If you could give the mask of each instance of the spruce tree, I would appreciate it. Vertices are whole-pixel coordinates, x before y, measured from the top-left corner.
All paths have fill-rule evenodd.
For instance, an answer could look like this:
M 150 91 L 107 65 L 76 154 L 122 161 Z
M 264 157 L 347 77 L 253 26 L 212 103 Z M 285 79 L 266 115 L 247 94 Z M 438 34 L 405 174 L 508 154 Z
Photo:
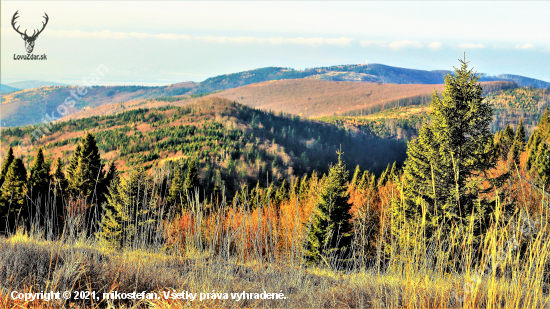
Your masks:
M 84 221 L 85 225 L 89 228 L 89 233 L 94 233 L 98 223 L 101 218 L 101 204 L 106 200 L 105 195 L 106 194 L 105 175 L 99 151 L 94 135 L 90 133 L 86 133 L 76 148 L 67 170 L 69 186 L 69 191 L 73 198 L 76 198 L 87 205 Z
M 119 177 L 117 168 L 114 161 L 109 165 L 108 171 L 105 176 L 104 181 L 104 187 L 106 188 L 109 186 L 111 182 Z
M 276 202 L 280 207 L 280 204 L 284 201 L 289 199 L 289 187 L 285 179 L 284 178 L 280 186 L 277 190 L 275 196 Z
M 516 130 L 516 132 L 512 146 L 509 155 L 509 162 L 514 165 L 514 162 L 517 167 L 519 167 L 519 157 L 521 153 L 525 150 L 525 130 L 523 126 L 523 119 L 521 119 L 519 124 Z
M 95 201 L 98 197 L 97 189 L 102 187 L 100 182 L 105 178 L 101 159 L 95 138 L 92 133 L 87 133 L 81 140 L 80 144 L 77 148 L 71 161 L 69 168 L 69 172 L 71 176 L 69 179 L 70 185 L 73 195 L 77 196 L 81 196 L 87 199 L 91 198 Z
M 248 201 L 250 205 L 250 210 L 253 211 L 259 207 L 261 202 L 261 191 L 259 181 L 258 181 L 256 185 L 250 192 Z
M 8 170 L 9 166 L 10 166 L 14 159 L 13 151 L 12 147 L 9 147 L 8 151 L 4 160 L 1 167 L 0 174 L 0 188 L 1 188 Z
M 50 204 L 48 200 L 50 185 L 50 164 L 45 160 L 42 148 L 39 148 L 36 155 L 33 163 L 30 169 L 29 177 L 27 186 L 30 199 L 30 211 L 32 215 L 38 216 L 40 226 L 44 226 L 45 222 L 51 218 Z
M 354 173 L 350 182 L 350 189 L 354 189 L 358 186 L 361 176 L 361 172 L 360 167 L 358 164 L 355 169 Z
M 499 152 L 500 153 L 500 157 L 506 159 L 508 156 L 512 147 L 514 140 L 515 134 L 513 128 L 509 125 L 511 124 L 507 124 L 506 128 L 504 130 L 501 135 L 501 144 Z
M 53 199 L 55 204 L 53 209 L 55 210 L 54 218 L 55 218 L 54 226 L 56 229 L 55 233 L 59 234 L 62 232 L 61 229 L 64 225 L 65 211 L 65 204 L 66 202 L 65 197 L 67 193 L 68 183 L 65 176 L 63 172 L 63 164 L 61 158 L 57 158 L 55 162 L 55 167 L 54 171 L 52 175 Z
M 535 165 L 537 173 L 540 178 L 545 189 L 550 181 L 550 147 L 545 143 L 541 143 L 538 148 L 536 155 Z
M 75 172 L 77 168 L 78 162 L 81 155 L 80 153 L 81 151 L 81 147 L 80 143 L 77 145 L 68 165 L 67 170 L 66 176 L 69 184 L 70 184 L 70 188 L 71 190 L 76 186 L 72 185 L 76 182 L 75 175 L 76 177 Z
M 348 172 L 341 158 L 341 152 L 339 152 L 338 163 L 330 168 L 328 175 L 323 178 L 313 216 L 309 224 L 308 239 L 305 257 L 309 263 L 322 263 L 326 265 L 333 266 L 335 261 L 339 262 L 347 259 L 347 255 L 351 242 L 352 235 L 351 216 L 350 211 L 352 206 L 349 202 L 349 196 L 347 180 L 348 176 Z
M 56 195 L 61 196 L 66 193 L 67 187 L 68 187 L 68 183 L 65 175 L 63 171 L 64 164 L 63 163 L 61 159 L 62 158 L 57 158 L 55 162 L 55 168 L 52 177 L 54 187 L 54 191 Z
M 128 178 L 117 179 L 116 177 L 111 183 L 108 190 L 107 201 L 104 205 L 104 213 L 96 236 L 101 243 L 110 247 L 119 249 L 123 247 L 132 247 L 144 245 L 148 243 L 154 225 L 155 217 L 152 213 L 154 210 L 156 199 L 153 193 L 152 181 L 147 175 L 142 167 L 132 167 L 128 174 Z
M 193 158 L 190 163 L 184 183 L 184 193 L 187 199 L 189 200 L 193 200 L 193 198 L 199 198 L 198 196 L 194 197 L 195 191 L 195 189 L 199 187 L 198 171 L 196 162 Z
M 186 195 L 183 185 L 184 183 L 181 169 L 179 165 L 174 166 L 174 176 L 173 176 L 167 199 L 167 203 L 169 207 L 174 207 L 175 213 L 181 213 L 182 208 L 186 207 L 187 202 Z
M 528 171 L 530 171 L 534 168 L 537 157 L 538 148 L 541 142 L 541 134 L 537 131 L 539 130 L 535 130 L 531 136 L 530 138 L 527 146 L 528 150 L 528 158 L 526 163 L 526 167 Z
M 29 216 L 29 213 L 26 206 L 26 196 L 27 190 L 26 186 L 27 180 L 27 173 L 21 158 L 15 158 L 9 167 L 6 174 L 4 184 L 0 196 L 0 231 L 11 231 L 15 228 L 16 220 L 27 221 Z
M 422 215 L 422 205 L 427 205 L 426 218 L 429 226 L 428 230 L 440 226 L 443 221 L 446 228 L 452 224 L 468 224 L 467 218 L 480 222 L 491 202 L 486 200 L 480 195 L 481 189 L 473 179 L 495 165 L 495 158 L 492 154 L 493 150 L 493 136 L 488 128 L 492 120 L 493 111 L 488 102 L 484 101 L 482 85 L 478 83 L 479 77 L 469 67 L 466 61 L 459 60 L 462 66 L 452 74 L 445 75 L 445 90 L 441 98 L 434 90 L 431 103 L 431 123 L 423 125 L 416 140 L 410 141 L 407 151 L 407 157 L 404 167 L 404 212 L 412 224 Z

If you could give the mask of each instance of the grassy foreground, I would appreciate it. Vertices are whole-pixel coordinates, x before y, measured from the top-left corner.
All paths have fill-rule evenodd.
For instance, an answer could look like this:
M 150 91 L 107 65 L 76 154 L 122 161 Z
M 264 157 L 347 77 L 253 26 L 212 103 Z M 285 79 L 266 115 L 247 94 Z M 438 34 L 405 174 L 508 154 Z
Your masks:
M 67 225 L 62 237 L 48 240 L 43 231 L 26 232 L 22 228 L 14 235 L 0 238 L 0 308 L 163 308 L 214 307 L 402 308 L 550 308 L 548 269 L 550 264 L 550 233 L 547 225 L 540 224 L 541 220 L 528 217 L 526 213 L 518 213 L 504 226 L 494 226 L 482 240 L 474 240 L 468 231 L 457 230 L 428 242 L 422 241 L 422 229 L 408 231 L 406 239 L 384 234 L 376 243 L 377 253 L 365 259 L 364 249 L 369 238 L 365 233 L 356 233 L 351 263 L 343 267 L 332 260 L 321 265 L 307 266 L 302 259 L 303 237 L 295 233 L 307 233 L 302 229 L 285 227 L 278 221 L 271 221 L 269 209 L 251 212 L 245 207 L 236 205 L 217 212 L 198 204 L 173 222 L 178 222 L 177 233 L 170 234 L 164 241 L 140 246 L 124 245 L 124 249 L 112 249 Z M 14 300 L 11 296 L 12 291 L 27 293 L 58 291 L 94 291 L 100 300 L 78 300 L 73 297 L 69 300 L 35 301 Z M 129 300 L 103 300 L 103 293 L 157 292 L 161 299 Z M 282 293 L 280 299 L 255 299 L 256 294 L 250 294 L 250 299 L 234 300 L 231 293 Z M 196 300 L 164 299 L 163 292 L 184 292 L 197 293 Z M 227 293 L 227 299 L 212 299 L 216 293 Z M 156 228 L 167 230 L 171 228 L 164 223 Z M 200 293 L 214 293 L 202 296 L 209 298 L 200 300 Z M 249 228 L 262 221 L 263 227 Z M 473 242 L 480 243 L 479 250 L 474 249 Z

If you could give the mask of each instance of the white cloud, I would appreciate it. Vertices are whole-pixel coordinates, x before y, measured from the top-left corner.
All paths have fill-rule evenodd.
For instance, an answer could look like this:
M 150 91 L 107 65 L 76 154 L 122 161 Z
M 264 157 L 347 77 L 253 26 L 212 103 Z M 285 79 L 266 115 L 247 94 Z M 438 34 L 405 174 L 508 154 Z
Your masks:
M 465 43 L 463 43 L 458 45 L 460 48 L 469 49 L 481 49 L 485 47 L 483 44 Z
M 249 43 L 286 44 L 315 45 L 348 45 L 353 39 L 344 37 L 336 38 L 305 38 L 301 37 L 291 38 L 274 37 L 270 38 L 248 37 L 197 36 L 191 36 L 183 34 L 175 34 L 167 33 L 155 34 L 131 32 L 129 33 L 120 32 L 102 31 L 87 32 L 79 30 L 65 31 L 67 30 L 50 30 L 49 35 L 57 37 L 82 38 L 113 39 L 126 39 L 130 38 L 141 39 L 147 39 L 149 38 L 167 40 L 198 40 L 215 43 Z
M 389 46 L 390 48 L 396 50 L 411 47 L 417 48 L 421 48 L 423 47 L 421 43 L 416 41 L 402 40 L 404 41 L 396 41 L 389 44 Z
M 433 42 L 429 44 L 428 43 L 428 48 L 432 49 L 433 50 L 439 50 L 442 46 L 443 45 L 439 42 Z
M 535 47 L 534 45 L 530 43 L 525 43 L 527 44 L 519 45 L 519 44 L 514 47 L 517 49 L 531 49 Z
M 386 47 L 386 43 L 385 41 L 367 40 L 362 40 L 358 43 L 360 43 L 360 46 L 365 47 L 375 46 L 381 48 L 382 48 Z

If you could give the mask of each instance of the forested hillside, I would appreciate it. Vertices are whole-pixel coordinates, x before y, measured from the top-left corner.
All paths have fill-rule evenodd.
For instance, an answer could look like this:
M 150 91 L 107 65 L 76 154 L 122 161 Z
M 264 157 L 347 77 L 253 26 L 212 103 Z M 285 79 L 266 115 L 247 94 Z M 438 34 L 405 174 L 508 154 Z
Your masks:
M 316 119 L 343 127 L 369 131 L 373 134 L 383 138 L 392 138 L 409 140 L 416 137 L 421 126 L 430 120 L 429 114 L 431 110 L 430 105 L 418 99 L 413 105 L 407 105 L 401 104 L 396 107 L 361 117 L 359 112 L 353 112 L 344 117 L 334 116 L 321 117 Z M 491 132 L 504 130 L 508 124 L 516 128 L 522 118 L 527 135 L 531 134 L 535 128 L 545 109 L 550 103 L 550 93 L 548 89 L 540 89 L 529 87 L 513 87 L 509 89 L 494 89 L 486 91 L 485 99 L 493 109 L 493 119 L 490 125 Z M 485 83 L 484 88 L 491 84 Z
M 94 117 L 56 123 L 35 145 L 35 149 L 40 146 L 44 148 L 46 155 L 52 158 L 61 157 L 65 160 L 70 157 L 81 137 L 87 132 L 93 132 L 103 156 L 107 161 L 115 160 L 119 170 L 123 171 L 133 164 L 141 164 L 147 167 L 158 167 L 169 161 L 196 161 L 199 167 L 201 187 L 210 192 L 216 187 L 228 186 L 229 192 L 234 192 L 242 184 L 254 185 L 258 180 L 263 186 L 272 181 L 277 185 L 283 180 L 291 181 L 295 177 L 314 170 L 322 173 L 327 171 L 330 163 L 336 159 L 336 150 L 341 148 L 348 163 L 379 173 L 391 162 L 403 163 L 406 144 L 400 141 L 385 140 L 377 137 L 368 131 L 350 130 L 320 122 L 301 119 L 297 116 L 256 110 L 224 99 L 209 98 L 194 104 L 181 107 L 167 106 L 156 109 L 137 109 L 109 116 Z M 3 147 L 11 146 L 16 147 L 22 139 L 32 137 L 35 127 L 29 126 L 3 130 Z M 34 153 L 20 152 L 24 163 L 28 165 Z
M 445 75 L 449 71 L 441 70 L 428 71 L 422 70 L 401 68 L 380 64 L 351 64 L 347 65 L 339 65 L 324 67 L 318 67 L 301 70 L 291 69 L 293 68 L 270 67 L 217 76 L 207 79 L 201 83 L 196 92 L 207 92 L 232 88 L 265 81 L 291 79 L 308 78 L 320 79 L 332 81 L 353 81 L 374 82 L 404 84 L 443 84 Z M 535 87 L 544 88 L 549 87 L 550 83 L 517 75 L 504 74 L 496 76 L 491 76 L 482 74 L 480 81 L 506 81 L 515 82 L 521 86 L 527 87 L 531 86 Z
M 97 86 L 89 87 L 63 86 L 48 86 L 32 89 L 28 89 L 7 94 L 1 95 L 2 121 L 2 126 L 5 127 L 26 125 L 38 123 L 43 121 L 46 114 L 53 118 L 58 119 L 75 111 L 92 108 L 106 104 L 131 100 L 158 97 L 182 95 L 191 89 L 179 84 L 170 86 L 156 87 L 134 86 Z M 59 108 L 62 104 L 65 108 Z

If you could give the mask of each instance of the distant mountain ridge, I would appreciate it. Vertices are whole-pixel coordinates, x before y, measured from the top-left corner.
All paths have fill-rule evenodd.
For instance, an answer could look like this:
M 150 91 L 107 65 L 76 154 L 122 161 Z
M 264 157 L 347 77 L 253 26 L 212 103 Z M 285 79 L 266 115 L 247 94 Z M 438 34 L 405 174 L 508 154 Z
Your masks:
M 3 93 L 8 93 L 18 91 L 22 89 L 17 88 L 2 84 L 0 84 L 0 92 Z
M 45 86 L 70 86 L 67 84 L 59 83 L 55 82 L 47 81 L 29 80 L 31 81 L 24 81 L 6 84 L 8 86 L 20 89 L 30 89 L 37 88 Z
M 138 86 L 95 86 L 73 106 L 78 110 L 84 110 L 102 105 L 123 102 L 134 100 L 158 98 L 162 101 L 169 102 L 182 99 L 181 96 L 194 97 L 249 85 L 275 81 L 286 80 L 301 80 L 344 81 L 360 83 L 442 85 L 447 71 L 439 70 L 429 71 L 394 67 L 380 64 L 350 64 L 301 70 L 279 67 L 269 67 L 222 75 L 209 78 L 200 83 L 186 82 L 163 86 L 154 87 Z M 2 113 L 1 126 L 15 126 L 35 124 L 42 121 L 45 115 L 57 111 L 60 105 L 70 96 L 71 88 L 55 82 L 39 81 L 28 81 L 6 85 L 24 90 L 2 94 Z M 481 81 L 505 81 L 510 84 L 508 88 L 517 86 L 546 88 L 550 87 L 550 83 L 536 79 L 515 75 L 505 74 L 497 76 L 490 76 L 485 74 L 481 76 Z M 323 115 L 328 115 L 336 113 L 341 114 L 343 110 L 337 111 L 329 110 Z M 358 102 L 356 110 L 362 110 L 364 103 Z M 239 101 L 247 95 L 241 95 L 231 99 Z M 399 100 L 388 95 L 383 98 L 392 101 Z M 312 93 L 312 98 L 323 93 L 322 89 L 312 90 L 321 91 L 317 94 Z M 309 110 L 303 114 L 314 115 L 313 110 Z M 34 89 L 23 89 L 30 86 L 42 87 Z M 258 102 L 247 103 L 256 106 Z M 309 100 L 309 95 L 304 98 Z
M 193 90 L 193 93 L 201 93 L 229 89 L 256 83 L 274 80 L 312 78 L 333 81 L 350 81 L 373 82 L 403 84 L 444 84 L 444 76 L 451 71 L 441 70 L 435 70 L 431 71 L 394 67 L 381 64 L 351 64 L 349 65 L 341 65 L 326 67 L 320 67 L 301 70 L 279 67 L 269 67 L 222 75 L 206 79 L 202 82 L 198 83 L 198 87 Z M 503 74 L 494 76 L 481 73 L 480 81 L 511 81 L 515 82 L 522 87 L 530 87 L 545 88 L 550 87 L 550 83 L 544 81 L 522 76 L 509 74 Z

